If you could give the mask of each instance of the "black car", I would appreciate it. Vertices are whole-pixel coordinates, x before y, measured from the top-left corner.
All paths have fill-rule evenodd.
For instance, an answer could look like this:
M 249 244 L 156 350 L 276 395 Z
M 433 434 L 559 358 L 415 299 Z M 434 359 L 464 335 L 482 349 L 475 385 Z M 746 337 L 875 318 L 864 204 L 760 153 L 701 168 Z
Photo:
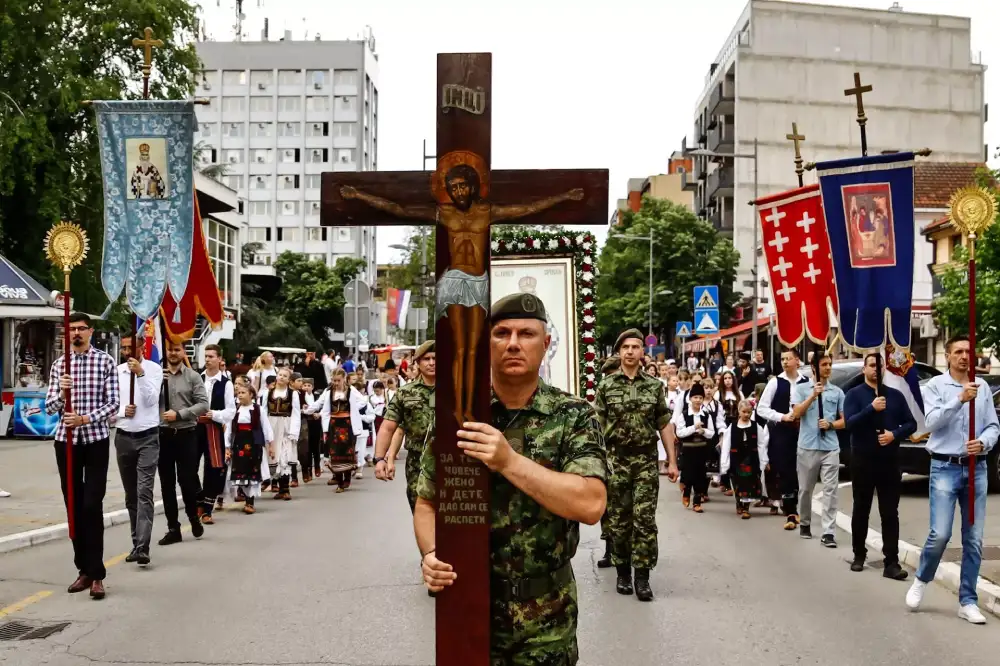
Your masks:
M 900 446 L 900 465 L 903 473 L 929 475 L 930 458 L 924 447 L 925 440 L 904 442 Z M 862 371 L 863 365 L 862 360 L 846 360 L 834 362 L 831 382 L 846 392 L 864 382 Z M 998 470 L 998 458 L 1000 447 L 995 447 L 988 459 L 989 492 L 1000 492 L 1000 470 Z M 841 462 L 849 468 L 850 462 L 850 436 L 846 430 L 837 431 L 841 449 Z M 922 386 L 933 377 L 942 374 L 938 369 L 918 361 L 916 365 L 920 385 Z M 1000 415 L 1000 381 L 995 384 L 989 382 L 991 378 L 999 380 L 1000 376 L 984 377 L 993 390 L 994 401 Z M 811 376 L 811 368 L 804 366 L 802 370 L 806 376 Z

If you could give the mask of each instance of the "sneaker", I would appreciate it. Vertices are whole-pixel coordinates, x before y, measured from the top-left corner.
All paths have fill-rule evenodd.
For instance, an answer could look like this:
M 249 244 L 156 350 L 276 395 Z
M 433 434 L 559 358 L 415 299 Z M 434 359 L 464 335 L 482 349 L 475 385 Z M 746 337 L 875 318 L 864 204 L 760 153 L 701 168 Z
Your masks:
M 837 544 L 835 540 L 834 535 L 830 534 L 824 534 L 821 538 L 821 543 L 824 547 L 831 548 L 836 548 Z
M 811 528 L 809 525 L 799 525 L 800 538 L 805 539 L 812 539 Z
M 849 569 L 853 572 L 861 572 L 864 570 L 865 560 L 856 558 L 852 562 Z
M 976 604 L 966 604 L 968 605 L 961 606 L 958 612 L 958 617 L 971 623 L 981 625 L 986 623 L 986 619 Z
M 166 546 L 182 542 L 182 536 L 180 530 L 169 530 L 162 539 L 158 541 L 158 545 L 162 546 Z
M 150 563 L 150 557 L 148 553 L 143 551 L 141 551 L 136 554 L 136 558 L 135 560 L 139 567 L 147 567 Z
M 915 579 L 908 592 L 905 598 L 905 602 L 908 608 L 912 611 L 918 610 L 922 602 L 927 586 L 925 582 Z
M 11 493 L 2 489 L 0 489 L 0 498 L 6 498 L 11 496 Z
M 191 524 L 191 529 L 192 535 L 196 539 L 200 539 L 203 535 L 205 530 L 201 520 L 197 519 L 192 519 Z

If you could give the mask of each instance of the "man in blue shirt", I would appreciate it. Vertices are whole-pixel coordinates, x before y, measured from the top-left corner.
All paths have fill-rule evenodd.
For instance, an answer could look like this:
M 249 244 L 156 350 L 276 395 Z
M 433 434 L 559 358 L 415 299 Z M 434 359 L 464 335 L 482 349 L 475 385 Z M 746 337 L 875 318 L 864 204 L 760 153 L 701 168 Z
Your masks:
M 840 464 L 838 436 L 831 431 L 844 428 L 844 392 L 829 381 L 832 371 L 832 357 L 819 350 L 812 357 L 813 381 L 794 385 L 792 414 L 800 421 L 797 452 L 798 500 L 800 521 L 799 528 L 801 538 L 811 539 L 812 494 L 818 480 L 822 485 L 822 503 L 823 507 L 821 544 L 834 549 L 836 544 L 834 533 L 837 511 L 839 471 Z
M 978 600 L 976 589 L 982 555 L 983 527 L 985 523 L 987 488 L 987 454 L 996 444 L 1000 430 L 989 387 L 981 377 L 971 381 L 969 375 L 971 352 L 968 337 L 960 335 L 951 337 L 945 345 L 949 372 L 931 379 L 923 389 L 926 425 L 931 434 L 926 447 L 931 454 L 930 485 L 930 530 L 921 557 L 915 580 L 906 597 L 906 604 L 912 611 L 919 608 L 927 585 L 934 577 L 942 556 L 951 536 L 956 501 L 960 506 L 962 521 L 962 556 L 959 593 L 959 617 L 975 624 L 985 624 L 986 620 L 977 605 Z M 969 455 L 976 455 L 975 475 L 974 524 L 969 524 Z M 975 411 L 975 438 L 969 439 L 969 402 Z
M 345 372 L 349 374 L 355 371 L 355 363 L 353 359 L 353 355 L 348 355 L 347 359 L 343 362 L 342 367 Z
M 852 525 L 852 543 L 854 554 L 851 570 L 862 573 L 867 553 L 866 541 L 872 504 L 876 491 L 882 531 L 884 564 L 883 576 L 895 580 L 905 580 L 909 574 L 899 566 L 898 551 L 899 525 L 898 507 L 901 489 L 901 472 L 898 459 L 899 443 L 916 432 L 917 424 L 903 394 L 896 390 L 879 383 L 881 376 L 881 356 L 877 353 L 869 353 L 864 360 L 864 382 L 847 393 L 844 408 L 846 427 L 851 437 L 851 473 L 853 502 Z

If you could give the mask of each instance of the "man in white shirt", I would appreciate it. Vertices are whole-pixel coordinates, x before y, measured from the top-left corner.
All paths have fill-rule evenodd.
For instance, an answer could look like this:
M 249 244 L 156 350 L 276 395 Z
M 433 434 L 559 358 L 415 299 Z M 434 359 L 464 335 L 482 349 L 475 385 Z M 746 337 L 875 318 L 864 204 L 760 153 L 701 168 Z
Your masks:
M 196 434 L 198 441 L 199 458 L 204 457 L 202 489 L 198 510 L 201 522 L 207 525 L 215 524 L 212 514 L 217 498 L 222 496 L 227 474 L 227 466 L 225 460 L 225 428 L 231 425 L 236 413 L 235 397 L 233 384 L 221 369 L 223 359 L 221 346 L 210 344 L 205 347 L 205 370 L 202 376 L 206 392 L 209 397 L 209 411 L 199 417 Z
M 117 367 L 120 401 L 116 422 L 115 448 L 118 466 L 125 493 L 125 503 L 129 514 L 133 548 L 125 561 L 144 567 L 150 563 L 149 551 L 154 517 L 154 483 L 159 457 L 159 432 L 160 412 L 158 404 L 163 375 L 160 365 L 146 359 L 139 360 L 133 356 L 133 338 L 128 337 L 121 339 L 120 352 L 122 361 Z M 133 375 L 134 379 L 134 398 L 130 394 Z

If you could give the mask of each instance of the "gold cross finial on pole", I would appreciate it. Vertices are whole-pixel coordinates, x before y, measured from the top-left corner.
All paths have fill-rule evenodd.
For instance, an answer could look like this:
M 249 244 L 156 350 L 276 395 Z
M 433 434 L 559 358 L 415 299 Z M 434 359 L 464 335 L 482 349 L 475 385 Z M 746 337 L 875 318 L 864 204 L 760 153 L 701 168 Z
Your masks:
M 844 96 L 855 96 L 858 116 L 857 121 L 861 129 L 862 155 L 867 157 L 866 117 L 864 109 L 863 94 L 873 90 L 872 85 L 862 85 L 860 73 L 855 71 L 854 76 L 854 88 L 845 89 Z
M 805 135 L 799 135 L 797 127 L 797 122 L 792 122 L 792 133 L 786 135 L 786 138 L 794 143 L 796 174 L 797 174 L 799 186 L 803 187 L 803 162 L 800 150 L 800 142 L 804 142 L 806 138 Z
M 164 41 L 157 39 L 153 39 L 153 29 L 147 26 L 144 30 L 144 39 L 133 38 L 133 46 L 137 48 L 143 48 L 143 98 L 148 100 L 148 86 L 151 69 L 152 59 L 152 47 L 164 47 Z

